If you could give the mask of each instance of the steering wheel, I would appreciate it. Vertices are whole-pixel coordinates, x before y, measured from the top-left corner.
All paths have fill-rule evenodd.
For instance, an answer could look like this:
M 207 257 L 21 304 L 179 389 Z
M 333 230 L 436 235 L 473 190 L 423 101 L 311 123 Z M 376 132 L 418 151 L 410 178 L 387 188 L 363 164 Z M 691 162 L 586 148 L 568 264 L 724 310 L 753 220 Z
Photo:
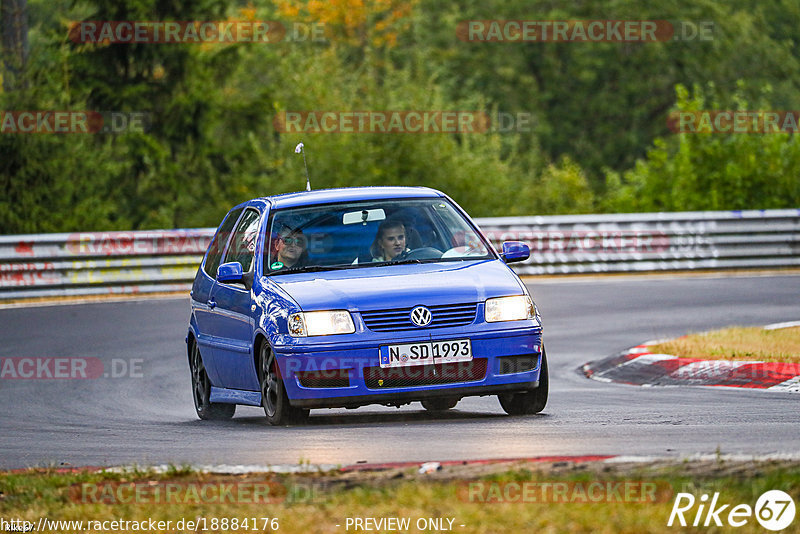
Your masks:
M 424 247 L 412 250 L 407 250 L 395 257 L 392 261 L 400 261 L 408 259 L 411 260 L 416 260 L 439 259 L 442 255 L 441 251 L 432 247 Z

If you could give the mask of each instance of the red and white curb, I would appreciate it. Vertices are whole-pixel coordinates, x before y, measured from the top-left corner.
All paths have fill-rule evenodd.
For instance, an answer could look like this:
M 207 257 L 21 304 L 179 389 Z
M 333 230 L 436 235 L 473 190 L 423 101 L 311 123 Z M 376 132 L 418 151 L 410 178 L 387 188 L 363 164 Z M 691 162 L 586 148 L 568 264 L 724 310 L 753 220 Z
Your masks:
M 238 475 L 258 473 L 289 474 L 301 474 L 305 475 L 359 471 L 379 471 L 391 469 L 417 468 L 432 464 L 441 465 L 439 469 L 431 470 L 427 472 L 458 466 L 469 466 L 495 464 L 520 464 L 524 463 L 549 464 L 556 466 L 593 462 L 609 464 L 671 462 L 729 461 L 748 462 L 800 461 L 800 452 L 776 452 L 761 454 L 727 453 L 699 453 L 676 455 L 571 455 L 455 460 L 446 460 L 426 462 L 418 461 L 341 464 L 312 464 L 308 463 L 283 465 L 240 465 L 223 464 L 219 465 L 197 464 L 181 466 L 193 471 L 212 474 L 227 474 Z M 121 474 L 165 474 L 175 471 L 176 465 L 146 465 L 137 464 L 111 467 L 94 466 L 46 467 L 34 467 L 1 471 L 16 474 L 37 472 L 58 473 L 62 474 L 92 472 L 103 472 Z
M 661 461 L 691 462 L 712 461 L 716 462 L 723 461 L 755 462 L 764 461 L 800 461 L 800 452 L 775 452 L 766 454 L 718 453 L 695 453 L 675 456 L 657 455 L 579 455 L 545 456 L 512 458 L 459 460 L 421 463 L 417 462 L 364 463 L 345 466 L 340 468 L 341 472 L 356 471 L 377 471 L 390 469 L 418 467 L 432 464 L 441 465 L 440 469 L 454 466 L 481 465 L 504 463 L 533 463 L 544 464 L 549 463 L 558 466 L 591 462 L 615 464 L 628 463 L 642 463 L 649 464 Z
M 776 362 L 713 360 L 677 357 L 673 355 L 652 353 L 648 347 L 659 342 L 653 341 L 632 348 L 617 356 L 583 364 L 582 369 L 585 376 L 594 380 L 644 386 L 666 386 L 689 385 L 718 386 L 763 389 L 786 392 L 800 392 L 800 364 Z
M 218 465 L 198 464 L 183 466 L 202 473 L 240 475 L 254 473 L 295 474 L 307 475 L 340 472 L 369 471 L 382 471 L 392 469 L 401 469 L 427 467 L 425 473 L 437 471 L 445 467 L 510 463 L 544 463 L 561 464 L 612 461 L 620 455 L 559 455 L 530 457 L 427 461 L 369 462 L 364 461 L 353 464 L 314 464 L 308 463 L 281 465 L 236 465 L 222 464 Z M 176 471 L 176 465 L 160 464 L 151 466 L 130 465 L 106 467 L 96 466 L 84 466 L 34 467 L 8 470 L 9 473 L 21 473 L 41 471 L 64 474 L 87 472 L 106 472 L 119 474 L 140 473 L 164 474 Z
M 460 460 L 442 460 L 438 462 L 427 462 L 422 464 L 423 467 L 430 464 L 435 464 L 440 469 L 444 467 L 467 465 L 483 465 L 503 463 L 576 463 L 606 461 L 618 457 L 614 455 L 562 455 L 560 456 L 547 456 L 512 458 L 486 459 Z M 393 469 L 402 469 L 420 466 L 420 462 L 409 462 L 360 463 L 344 466 L 340 470 L 344 472 L 355 471 L 371 471 Z

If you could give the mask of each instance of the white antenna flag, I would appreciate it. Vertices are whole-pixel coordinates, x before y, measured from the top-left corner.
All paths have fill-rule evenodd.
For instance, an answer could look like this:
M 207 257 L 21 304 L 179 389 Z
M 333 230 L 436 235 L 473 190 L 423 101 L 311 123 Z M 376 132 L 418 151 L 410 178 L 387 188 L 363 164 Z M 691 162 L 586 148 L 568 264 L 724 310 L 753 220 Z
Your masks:
M 304 148 L 304 144 L 301 142 L 296 145 L 295 153 L 302 153 L 303 157 L 305 170 L 307 179 L 306 191 L 311 191 L 310 178 L 307 165 L 305 153 Z

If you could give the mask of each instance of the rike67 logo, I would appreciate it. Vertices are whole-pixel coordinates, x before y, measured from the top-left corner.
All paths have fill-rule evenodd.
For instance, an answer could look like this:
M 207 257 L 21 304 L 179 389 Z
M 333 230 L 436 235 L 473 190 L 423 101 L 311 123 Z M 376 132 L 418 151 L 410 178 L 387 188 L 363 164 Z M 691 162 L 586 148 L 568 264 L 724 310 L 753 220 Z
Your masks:
M 707 527 L 711 526 L 722 527 L 726 525 L 732 527 L 740 527 L 746 525 L 754 518 L 763 528 L 773 531 L 781 531 L 790 526 L 794 520 L 796 511 L 795 504 L 791 496 L 780 490 L 771 490 L 762 494 L 757 500 L 754 508 L 747 504 L 734 504 L 721 502 L 719 492 L 715 492 L 709 502 L 709 494 L 702 494 L 698 500 L 692 493 L 677 493 L 667 525 L 668 527 L 677 526 Z

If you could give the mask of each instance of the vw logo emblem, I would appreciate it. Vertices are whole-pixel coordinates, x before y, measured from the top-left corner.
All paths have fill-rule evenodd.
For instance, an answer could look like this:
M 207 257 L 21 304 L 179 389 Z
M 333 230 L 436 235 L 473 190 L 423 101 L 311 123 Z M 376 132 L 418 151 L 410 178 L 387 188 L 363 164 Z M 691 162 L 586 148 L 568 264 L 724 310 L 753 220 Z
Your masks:
M 432 320 L 432 315 L 429 309 L 423 306 L 419 306 L 414 308 L 411 312 L 410 317 L 412 323 L 417 326 L 422 327 L 427 326 Z

